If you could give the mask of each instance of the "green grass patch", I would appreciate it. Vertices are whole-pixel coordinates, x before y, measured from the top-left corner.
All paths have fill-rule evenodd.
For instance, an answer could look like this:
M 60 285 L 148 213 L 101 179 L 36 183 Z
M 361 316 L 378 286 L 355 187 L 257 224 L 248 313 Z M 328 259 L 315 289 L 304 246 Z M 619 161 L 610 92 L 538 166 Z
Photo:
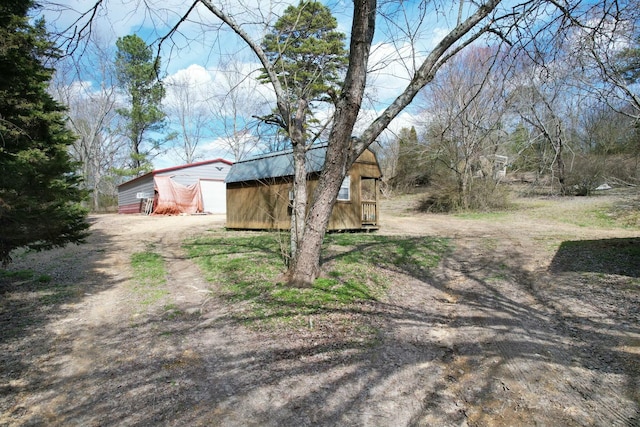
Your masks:
M 165 304 L 163 307 L 164 313 L 165 318 L 168 320 L 174 320 L 181 317 L 185 315 L 185 313 L 181 310 L 179 308 L 176 304 L 170 303 L 169 304 Z
M 51 276 L 46 274 L 42 274 L 37 277 L 36 280 L 41 283 L 49 283 L 52 281 L 52 277 Z
M 141 297 L 141 304 L 146 305 L 150 305 L 157 302 L 165 297 L 169 292 L 165 289 L 166 281 L 166 269 L 164 261 L 160 255 L 154 252 L 147 250 L 148 251 L 131 254 L 131 265 L 133 269 L 133 292 Z
M 582 198 L 568 199 L 559 198 L 552 200 L 524 201 L 520 201 L 519 205 L 533 220 L 540 219 L 548 221 L 554 221 L 574 225 L 583 228 L 605 229 L 620 228 L 640 228 L 640 202 L 629 200 L 622 202 L 612 203 L 595 199 Z
M 328 258 L 334 258 L 338 261 L 336 271 L 340 272 L 345 270 L 350 271 L 357 276 L 363 268 L 368 273 L 372 266 L 377 269 L 377 274 L 384 271 L 389 270 L 422 276 L 438 265 L 443 255 L 451 251 L 450 240 L 443 238 L 426 237 L 382 236 L 368 234 L 347 233 L 343 234 L 329 234 L 325 240 L 325 252 Z M 347 248 L 340 251 L 332 250 L 335 247 Z
M 47 289 L 40 292 L 38 299 L 39 303 L 43 305 L 56 305 L 64 303 L 73 299 L 78 296 L 78 290 L 72 286 L 62 285 L 53 285 Z
M 20 270 L 12 271 L 0 269 L 0 278 L 4 278 L 18 280 L 30 280 L 34 277 L 34 272 L 30 270 Z
M 424 237 L 394 237 L 355 233 L 330 234 L 326 236 L 323 251 L 323 273 L 310 288 L 294 288 L 276 283 L 277 277 L 286 270 L 282 255 L 282 245 L 288 243 L 288 239 L 277 233 L 227 234 L 195 239 L 185 244 L 188 253 L 199 265 L 208 281 L 216 284 L 216 291 L 219 296 L 242 307 L 240 316 L 250 322 L 272 320 L 284 323 L 304 324 L 302 317 L 348 311 L 359 303 L 379 300 L 385 297 L 389 272 L 402 272 L 423 277 L 438 264 L 443 254 L 450 251 L 449 240 Z
M 6 288 L 5 291 L 9 290 L 21 295 L 20 299 L 24 298 L 28 299 L 31 298 L 29 304 L 33 304 L 33 310 L 40 306 L 53 306 L 69 302 L 77 298 L 80 294 L 78 286 L 71 284 L 63 284 L 53 281 L 53 277 L 48 274 L 39 274 L 31 270 L 17 270 L 13 271 L 5 270 L 0 270 L 0 279 L 4 279 Z
M 612 221 L 618 225 L 627 228 L 640 228 L 640 197 L 629 198 L 610 206 L 603 214 L 611 221 Z
M 568 217 L 564 217 L 562 221 L 574 224 L 584 228 L 614 228 L 619 227 L 614 218 L 609 215 L 610 206 L 604 206 L 583 211 L 576 215 Z

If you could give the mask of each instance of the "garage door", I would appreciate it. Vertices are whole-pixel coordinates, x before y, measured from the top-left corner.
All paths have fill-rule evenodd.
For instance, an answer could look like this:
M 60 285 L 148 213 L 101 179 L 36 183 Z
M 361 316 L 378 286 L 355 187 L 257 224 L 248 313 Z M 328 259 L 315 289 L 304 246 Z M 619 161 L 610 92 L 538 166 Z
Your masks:
M 216 181 L 200 180 L 201 192 L 202 192 L 203 206 L 205 212 L 214 213 L 226 213 L 226 186 L 224 182 Z

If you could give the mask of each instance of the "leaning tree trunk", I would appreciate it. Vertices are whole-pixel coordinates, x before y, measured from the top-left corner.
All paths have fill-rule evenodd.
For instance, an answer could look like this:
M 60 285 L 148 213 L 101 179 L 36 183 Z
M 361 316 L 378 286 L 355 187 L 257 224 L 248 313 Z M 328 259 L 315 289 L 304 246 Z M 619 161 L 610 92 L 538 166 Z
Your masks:
M 289 285 L 300 287 L 311 286 L 320 273 L 320 267 L 321 249 L 324 237 L 341 184 L 350 165 L 349 150 L 343 148 L 343 145 L 333 143 L 328 148 L 324 168 L 314 195 L 312 204 L 307 215 L 304 231 L 304 238 L 300 241 L 295 255 L 286 274 L 286 279 Z

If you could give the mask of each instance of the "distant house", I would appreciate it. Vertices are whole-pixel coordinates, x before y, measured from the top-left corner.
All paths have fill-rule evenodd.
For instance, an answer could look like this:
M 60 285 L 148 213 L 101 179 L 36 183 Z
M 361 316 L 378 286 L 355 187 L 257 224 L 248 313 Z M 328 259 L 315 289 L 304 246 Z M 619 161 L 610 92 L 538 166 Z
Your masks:
M 226 213 L 225 179 L 233 163 L 223 159 L 215 159 L 153 171 L 124 183 L 118 186 L 118 212 L 124 214 L 139 213 L 172 214 L 209 212 L 208 213 Z
M 288 150 L 247 159 L 234 164 L 226 178 L 227 192 L 227 204 L 226 227 L 233 229 L 290 229 L 293 165 L 292 150 Z M 378 198 L 379 188 L 379 181 L 382 175 L 375 154 L 367 149 L 357 160 L 348 172 L 341 189 L 328 226 L 328 230 L 354 230 L 377 229 L 379 224 Z M 310 198 L 317 185 L 320 173 L 324 165 L 327 145 L 311 148 L 307 153 L 308 188 Z

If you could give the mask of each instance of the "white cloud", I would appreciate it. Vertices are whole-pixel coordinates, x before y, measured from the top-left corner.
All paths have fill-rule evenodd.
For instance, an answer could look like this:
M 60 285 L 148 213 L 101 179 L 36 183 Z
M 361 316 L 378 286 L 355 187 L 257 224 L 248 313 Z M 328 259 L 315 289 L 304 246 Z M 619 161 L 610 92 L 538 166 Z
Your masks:
M 379 43 L 373 46 L 369 61 L 369 72 L 367 76 L 367 86 L 369 95 L 381 101 L 395 98 L 402 92 L 410 80 L 415 70 L 415 66 L 412 49 L 408 44 L 399 47 L 388 43 Z
M 168 106 L 178 106 L 183 102 L 187 101 L 196 104 L 204 105 L 208 101 L 209 95 L 209 89 L 212 85 L 213 80 L 211 74 L 203 67 L 196 64 L 191 64 L 188 68 L 180 70 L 164 79 L 164 86 L 166 89 L 166 95 L 163 103 Z
M 239 107 L 244 107 L 267 103 L 275 103 L 275 96 L 271 86 L 257 81 L 259 64 L 255 63 L 238 61 L 214 68 L 207 68 L 197 64 L 192 64 L 185 68 L 179 69 L 164 79 L 167 90 L 167 98 L 165 102 L 171 104 L 175 95 L 174 91 L 182 86 L 186 85 L 196 92 L 200 101 L 212 102 L 225 109 L 225 103 L 234 103 L 242 105 L 229 105 L 228 114 L 236 113 Z M 260 114 L 260 111 L 253 111 L 252 114 Z
M 179 83 L 186 81 L 193 83 L 195 85 L 207 84 L 211 83 L 212 79 L 210 73 L 202 66 L 198 64 L 192 64 L 185 69 L 181 69 L 176 72 L 165 79 L 168 84 Z
M 387 104 L 401 94 L 411 80 L 415 72 L 426 58 L 428 53 L 448 34 L 449 30 L 441 27 L 436 27 L 428 32 L 429 36 L 424 38 L 421 44 L 412 43 L 408 41 L 400 44 L 385 42 L 380 42 L 373 45 L 369 61 L 369 73 L 367 77 L 367 95 L 380 103 Z
M 211 140 L 205 141 L 199 149 L 198 152 L 202 157 L 207 159 L 216 158 L 224 158 L 230 160 L 234 160 L 229 147 L 229 143 L 225 137 L 219 137 Z

